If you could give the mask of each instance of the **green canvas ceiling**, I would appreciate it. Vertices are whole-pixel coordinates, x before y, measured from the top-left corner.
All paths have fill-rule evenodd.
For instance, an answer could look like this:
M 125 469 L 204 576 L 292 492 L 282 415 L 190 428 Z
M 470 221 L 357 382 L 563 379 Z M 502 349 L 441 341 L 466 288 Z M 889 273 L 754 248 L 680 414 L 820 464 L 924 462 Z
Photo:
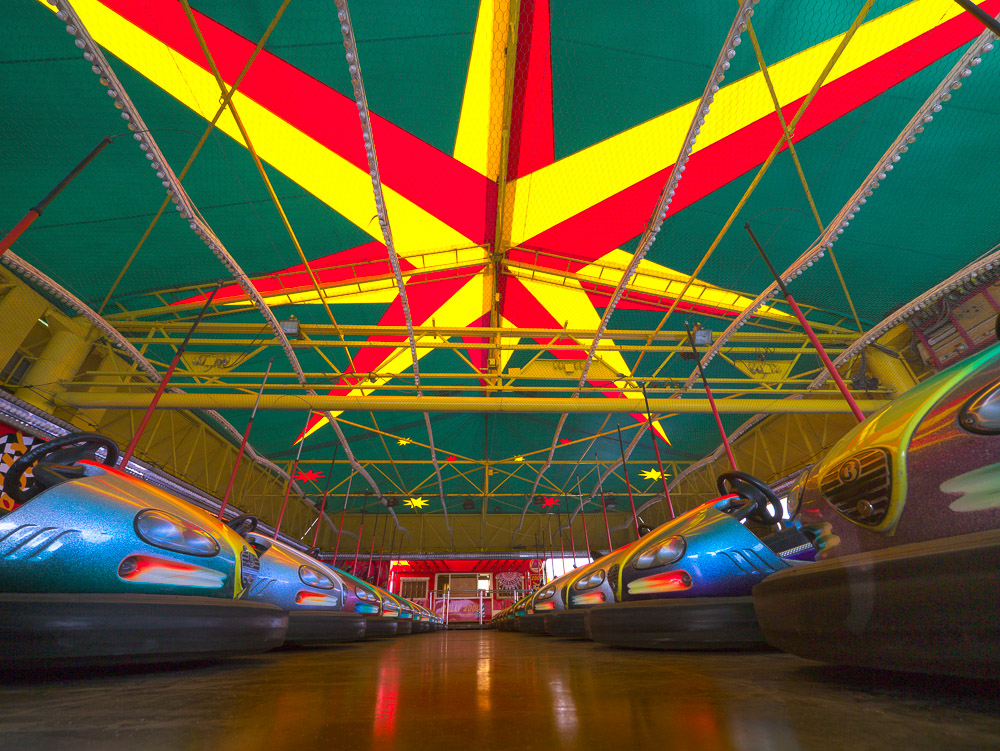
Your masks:
M 499 268 L 494 314 L 517 343 L 517 329 L 595 329 L 617 281 L 580 281 L 601 264 L 624 268 L 639 242 L 738 9 L 733 0 L 678 3 L 520 0 L 514 61 L 505 60 L 511 5 L 501 0 L 388 3 L 354 0 L 350 9 L 389 213 L 415 326 L 475 329 L 490 324 L 489 265 Z M 171 203 L 132 258 L 167 195 L 100 81 L 48 3 L 9 0 L 0 60 L 0 228 L 9 229 L 106 135 L 114 140 L 11 249 L 107 317 L 163 369 L 174 349 L 129 323 L 192 320 L 208 287 L 224 284 L 207 322 L 245 324 L 241 335 L 203 332 L 191 350 L 239 353 L 238 365 L 214 387 L 182 372 L 176 382 L 188 392 L 254 392 L 271 357 L 275 361 L 268 393 L 303 392 L 262 316 Z M 339 22 L 332 2 L 290 0 L 233 99 L 295 236 L 341 326 L 404 325 L 377 218 Z M 760 0 L 752 23 L 786 120 L 792 119 L 845 35 L 853 33 L 794 132 L 797 155 L 821 221 L 832 221 L 901 130 L 984 28 L 951 0 L 840 2 Z M 861 325 L 865 328 L 995 246 L 1000 218 L 995 210 L 1000 59 L 986 54 L 840 237 L 834 249 Z M 697 281 L 753 298 L 772 281 L 742 228 L 749 221 L 779 269 L 785 269 L 820 235 L 792 155 L 783 147 L 725 234 L 719 234 L 782 133 L 748 34 L 744 32 L 644 269 L 685 279 L 719 238 Z M 182 171 L 219 103 L 220 93 L 181 4 L 173 0 L 82 0 L 73 4 L 176 174 Z M 225 113 L 182 181 L 198 211 L 281 319 L 331 325 L 247 146 Z M 560 420 L 557 414 L 448 414 L 430 414 L 449 512 L 491 487 L 490 511 L 520 512 L 540 466 L 513 460 L 544 461 Z M 432 499 L 423 513 L 441 513 L 423 414 L 357 411 L 341 414 L 349 446 L 385 495 Z M 311 388 L 348 394 L 370 372 L 379 372 L 393 395 L 415 394 L 411 366 L 393 366 L 388 354 L 408 351 L 405 336 L 376 348 L 377 334 L 347 336 L 351 346 L 295 347 Z M 572 414 L 538 493 L 553 496 L 594 486 L 593 460 L 619 457 L 617 436 L 589 437 L 621 426 L 626 444 L 639 425 L 635 417 Z M 229 87 L 282 5 L 277 0 L 193 3 L 193 15 Z M 664 286 L 662 296 L 626 296 L 610 317 L 609 330 L 682 330 L 685 322 L 721 332 L 743 306 L 681 300 L 665 325 L 664 314 L 674 301 Z M 420 382 L 428 394 L 474 396 L 486 393 L 487 349 L 431 349 L 419 359 Z M 794 292 L 823 332 L 858 333 L 843 288 L 828 257 L 795 281 Z M 695 462 L 720 444 L 711 415 L 684 415 L 662 419 L 664 461 Z M 604 359 L 623 378 L 656 376 L 660 398 L 692 374 L 693 361 L 625 349 Z M 261 412 L 250 437 L 256 449 L 280 465 L 292 461 L 307 413 Z M 305 468 L 328 474 L 337 439 L 316 417 L 301 452 Z M 629 479 L 644 497 L 656 492 L 660 483 L 639 476 L 656 465 L 649 432 L 631 454 Z M 575 383 L 517 378 L 512 396 L 570 396 Z M 541 354 L 541 360 L 580 361 L 591 343 L 560 341 Z M 714 359 L 706 374 L 722 386 L 742 374 L 722 357 Z M 755 317 L 741 331 L 761 334 L 763 356 L 768 332 L 800 329 Z M 615 384 L 595 381 L 584 399 L 619 398 Z M 526 366 L 536 352 L 508 350 L 505 372 Z M 806 354 L 790 374 L 809 380 L 820 362 Z M 504 236 L 496 240 L 498 179 L 505 191 Z M 242 431 L 249 414 L 223 409 L 223 416 Z M 333 476 L 337 483 L 349 473 L 341 451 Z M 348 297 L 349 277 L 373 283 Z M 728 414 L 723 425 L 733 431 L 747 416 Z M 625 493 L 620 472 L 604 488 Z M 326 484 L 322 479 L 304 485 L 315 496 Z M 1000 0 L 984 1 L 988 13 L 1000 14 Z M 500 462 L 488 479 L 482 461 Z

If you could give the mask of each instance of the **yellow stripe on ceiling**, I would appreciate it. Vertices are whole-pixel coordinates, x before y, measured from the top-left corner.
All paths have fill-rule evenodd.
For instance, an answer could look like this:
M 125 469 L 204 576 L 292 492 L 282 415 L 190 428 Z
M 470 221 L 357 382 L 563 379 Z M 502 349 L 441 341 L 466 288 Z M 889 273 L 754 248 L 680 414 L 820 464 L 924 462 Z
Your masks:
M 644 258 L 626 288 L 645 294 L 660 293 L 669 297 L 675 297 L 681 293 L 690 276 Z M 698 305 L 705 305 L 737 312 L 745 310 L 754 300 L 738 293 L 715 285 L 697 281 L 689 287 L 682 301 Z M 631 262 L 633 255 L 619 248 L 601 257 L 598 261 L 575 272 L 579 276 L 592 277 L 610 285 L 617 285 L 624 271 Z M 791 323 L 797 319 L 771 306 L 763 306 L 757 315 L 776 320 Z
M 516 246 L 662 170 L 674 163 L 697 107 L 697 99 L 560 160 L 519 180 L 530 180 L 530 190 L 515 192 L 511 243 Z M 827 78 L 828 84 L 964 12 L 954 0 L 917 0 L 862 25 Z M 773 112 L 773 106 L 761 71 L 725 86 L 719 91 L 693 151 L 700 151 Z M 844 36 L 838 35 L 768 67 L 783 105 L 806 95 Z
M 238 91 L 233 99 L 262 159 L 280 171 L 375 239 L 381 240 L 369 175 Z M 171 49 L 166 45 L 95 0 L 75 0 L 74 7 L 89 32 L 100 45 L 207 121 L 214 116 L 219 104 L 219 88 L 212 74 Z M 465 247 L 473 241 L 384 185 L 385 200 L 392 220 L 393 236 L 397 251 L 401 257 L 433 249 Z M 228 112 L 219 121 L 217 127 L 235 140 L 241 142 L 236 124 Z
M 481 0 L 464 92 L 456 140 L 453 153 L 454 158 L 492 180 L 496 180 L 499 170 L 504 97 L 505 53 L 509 31 L 510 3 L 497 0 Z

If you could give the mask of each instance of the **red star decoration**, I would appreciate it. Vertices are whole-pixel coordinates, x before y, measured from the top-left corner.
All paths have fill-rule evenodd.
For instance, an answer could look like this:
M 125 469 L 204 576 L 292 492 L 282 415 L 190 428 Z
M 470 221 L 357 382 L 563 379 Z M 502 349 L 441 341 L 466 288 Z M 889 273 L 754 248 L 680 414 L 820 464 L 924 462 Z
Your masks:
M 559 505 L 559 501 L 552 497 L 547 497 L 543 499 L 543 507 L 551 507 Z
M 561 444 L 567 444 L 571 443 L 571 440 L 566 438 L 561 438 L 559 442 Z
M 304 482 L 315 481 L 323 478 L 323 471 L 307 470 L 298 473 L 292 478 L 296 481 L 302 481 Z
M 445 458 L 445 461 L 450 462 L 452 462 L 456 460 L 456 457 L 451 455 L 450 455 Z

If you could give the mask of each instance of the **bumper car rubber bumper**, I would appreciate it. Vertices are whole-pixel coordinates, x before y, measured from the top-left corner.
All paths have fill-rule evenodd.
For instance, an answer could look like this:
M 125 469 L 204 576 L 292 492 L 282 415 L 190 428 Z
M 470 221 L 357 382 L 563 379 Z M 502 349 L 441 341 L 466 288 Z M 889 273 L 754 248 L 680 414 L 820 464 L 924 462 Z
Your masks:
M 546 632 L 553 636 L 564 637 L 587 637 L 587 633 L 585 619 L 587 611 L 583 609 L 578 609 L 546 614 L 544 623 Z
M 762 628 L 771 645 L 809 659 L 873 668 L 991 678 L 995 678 L 1000 667 L 1000 624 L 1000 529 L 825 560 L 772 575 L 754 588 L 754 602 Z
M 284 643 L 294 645 L 308 645 L 339 642 L 357 641 L 364 638 L 366 629 L 366 620 L 363 615 L 332 610 L 289 610 L 288 629 Z
M 399 619 L 397 623 L 397 635 L 405 635 L 412 634 L 414 624 L 412 620 L 408 619 Z
M 121 663 L 154 663 L 213 659 L 240 654 L 259 653 L 280 647 L 284 641 L 288 625 L 287 612 L 267 604 L 209 597 L 115 594 L 6 594 L 0 594 L 0 664 L 6 667 L 53 667 Z
M 396 636 L 398 627 L 397 620 L 393 618 L 375 615 L 366 616 L 366 624 L 365 639 L 383 638 Z
M 518 629 L 521 633 L 525 633 L 541 635 L 547 635 L 545 628 L 545 622 L 546 614 L 539 614 L 535 614 L 520 616 L 517 619 Z
M 592 640 L 609 646 L 668 650 L 753 649 L 768 646 L 755 616 L 752 597 L 686 598 L 666 599 L 599 605 L 586 611 L 586 629 Z

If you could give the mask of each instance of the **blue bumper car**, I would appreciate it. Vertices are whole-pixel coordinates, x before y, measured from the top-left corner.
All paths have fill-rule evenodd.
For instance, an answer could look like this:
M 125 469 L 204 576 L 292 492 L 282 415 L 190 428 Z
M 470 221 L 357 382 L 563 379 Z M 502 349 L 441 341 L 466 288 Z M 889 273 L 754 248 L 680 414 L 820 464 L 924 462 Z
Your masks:
M 586 613 L 587 632 L 593 640 L 612 646 L 658 649 L 722 649 L 763 647 L 766 643 L 754 613 L 751 589 L 771 574 L 815 559 L 816 547 L 810 537 L 794 524 L 775 533 L 759 536 L 752 529 L 768 530 L 780 520 L 783 511 L 779 499 L 767 485 L 752 476 L 738 472 L 720 474 L 718 485 L 721 495 L 664 524 L 640 540 L 608 557 L 600 566 L 592 566 L 569 586 L 569 602 L 591 598 L 597 603 Z
M 265 651 L 282 645 L 287 627 L 287 614 L 277 607 L 240 599 L 255 582 L 261 563 L 248 542 L 209 513 L 114 468 L 119 453 L 114 441 L 96 434 L 73 434 L 35 446 L 12 465 L 5 477 L 4 491 L 20 505 L 0 519 L 0 664 L 29 669 L 77 664 L 180 661 Z M 23 482 L 26 471 L 33 467 L 31 480 Z
M 257 520 L 250 515 L 233 519 L 229 524 L 244 535 L 260 558 L 260 572 L 244 598 L 250 601 L 271 604 L 288 611 L 288 628 L 284 643 L 291 645 L 308 645 L 360 640 L 364 637 L 366 624 L 364 615 L 344 609 L 346 605 L 345 584 L 333 570 L 314 558 L 281 542 L 254 532 Z

